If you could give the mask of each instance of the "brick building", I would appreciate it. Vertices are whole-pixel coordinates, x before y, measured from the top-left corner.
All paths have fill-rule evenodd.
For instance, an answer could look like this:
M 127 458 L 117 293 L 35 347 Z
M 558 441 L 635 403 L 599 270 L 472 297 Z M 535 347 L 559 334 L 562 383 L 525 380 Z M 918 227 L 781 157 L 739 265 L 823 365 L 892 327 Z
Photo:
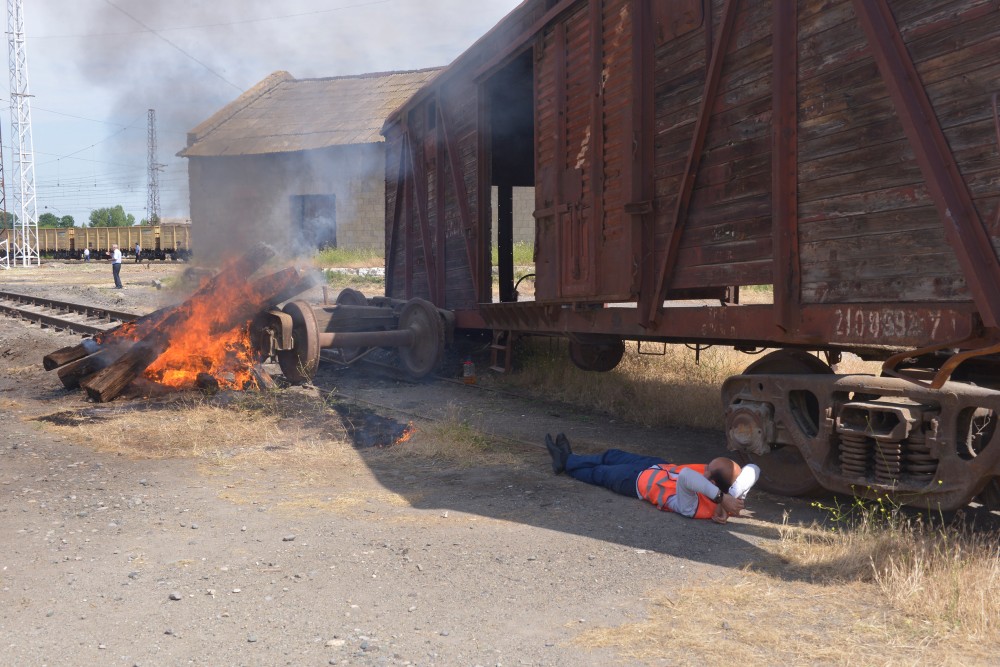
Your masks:
M 319 79 L 295 79 L 285 71 L 272 74 L 189 132 L 186 148 L 177 154 L 188 159 L 192 242 L 199 256 L 211 258 L 239 251 L 263 239 L 288 254 L 308 254 L 319 247 L 384 248 L 385 208 L 385 152 L 380 130 L 386 117 L 441 70 L 428 69 L 416 71 L 379 73 Z

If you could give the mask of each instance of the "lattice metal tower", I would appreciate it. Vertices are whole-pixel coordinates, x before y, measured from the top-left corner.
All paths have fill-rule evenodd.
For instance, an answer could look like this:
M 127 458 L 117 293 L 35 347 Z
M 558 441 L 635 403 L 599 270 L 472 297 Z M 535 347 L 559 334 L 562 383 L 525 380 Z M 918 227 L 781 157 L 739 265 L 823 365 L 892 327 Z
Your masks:
M 158 172 L 161 167 L 156 160 L 157 145 L 156 132 L 156 116 L 155 109 L 148 109 L 148 156 L 147 179 L 147 218 L 150 225 L 158 224 L 160 217 L 160 207 L 158 181 Z
M 8 222 L 6 199 L 6 188 L 4 174 L 4 165 L 2 143 L 2 132 L 0 132 L 0 209 L 3 217 L 0 221 L 0 269 L 10 269 L 10 264 L 12 231 L 11 226 Z
M 38 245 L 37 206 L 35 188 L 34 160 L 31 126 L 30 99 L 22 0 L 7 0 L 10 83 L 10 97 L 12 130 L 13 202 L 14 213 L 18 218 L 13 227 L 12 254 L 15 265 L 29 266 L 40 264 Z

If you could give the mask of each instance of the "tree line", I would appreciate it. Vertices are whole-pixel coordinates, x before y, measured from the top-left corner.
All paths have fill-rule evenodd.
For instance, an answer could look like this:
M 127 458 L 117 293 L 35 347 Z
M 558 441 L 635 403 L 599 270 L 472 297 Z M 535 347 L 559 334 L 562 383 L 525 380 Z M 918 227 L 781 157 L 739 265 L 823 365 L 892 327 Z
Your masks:
M 127 227 L 136 225 L 136 219 L 134 215 L 127 213 L 121 205 L 113 207 L 108 207 L 92 210 L 89 216 L 89 223 L 85 226 L 94 227 Z M 70 215 L 58 216 L 48 211 L 38 216 L 37 223 L 39 227 L 54 228 L 65 228 L 74 227 L 76 223 L 74 217 Z M 0 212 L 0 228 L 12 228 L 19 218 L 11 212 Z M 143 218 L 138 224 L 155 224 L 159 221 L 155 217 L 152 223 Z

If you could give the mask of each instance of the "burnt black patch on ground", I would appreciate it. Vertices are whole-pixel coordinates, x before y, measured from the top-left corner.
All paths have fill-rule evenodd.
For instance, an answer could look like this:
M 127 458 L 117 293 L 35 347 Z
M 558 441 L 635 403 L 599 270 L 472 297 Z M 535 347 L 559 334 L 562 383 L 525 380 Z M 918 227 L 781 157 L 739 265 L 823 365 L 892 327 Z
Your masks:
M 408 424 L 404 423 L 379 415 L 372 411 L 358 406 L 346 403 L 335 403 L 332 407 L 342 419 L 344 428 L 353 446 L 357 449 L 380 448 L 390 447 L 400 441 L 407 434 Z

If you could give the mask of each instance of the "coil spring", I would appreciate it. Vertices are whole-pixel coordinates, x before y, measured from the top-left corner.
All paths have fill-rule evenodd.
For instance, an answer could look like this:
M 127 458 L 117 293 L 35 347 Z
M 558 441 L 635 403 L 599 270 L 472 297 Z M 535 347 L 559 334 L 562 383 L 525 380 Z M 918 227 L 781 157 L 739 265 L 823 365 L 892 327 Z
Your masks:
M 870 447 L 869 446 L 869 439 L 862 435 L 846 434 L 841 434 L 840 452 L 839 456 L 842 469 L 845 474 L 852 474 L 864 477 L 867 472 Z
M 899 478 L 902 471 L 903 453 L 903 446 L 901 442 L 876 439 L 874 451 L 875 461 L 875 478 L 878 483 L 890 483 Z
M 870 438 L 855 434 L 840 434 L 839 460 L 844 474 L 863 477 L 874 471 L 875 481 L 881 483 L 891 483 L 904 474 L 922 476 L 931 476 L 936 472 L 938 461 L 932 454 L 924 432 L 915 430 L 905 442 L 897 442 Z
M 906 449 L 904 470 L 908 473 L 914 475 L 931 476 L 936 472 L 938 461 L 931 453 L 931 449 L 926 440 L 926 434 L 921 431 L 914 431 L 908 439 L 908 445 Z

